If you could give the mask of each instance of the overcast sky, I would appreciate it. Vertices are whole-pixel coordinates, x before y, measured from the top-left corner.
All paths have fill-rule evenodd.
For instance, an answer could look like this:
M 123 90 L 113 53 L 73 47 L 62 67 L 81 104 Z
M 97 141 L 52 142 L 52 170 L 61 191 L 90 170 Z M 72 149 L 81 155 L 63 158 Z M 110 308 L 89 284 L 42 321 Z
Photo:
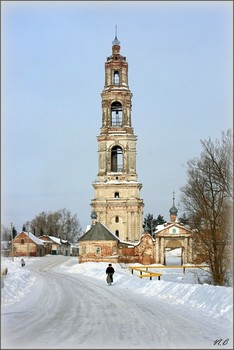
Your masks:
M 133 94 L 132 103 L 132 125 L 137 136 L 137 167 L 138 181 L 142 183 L 141 197 L 145 202 L 144 214 L 163 215 L 165 220 L 169 220 L 169 210 L 172 205 L 172 192 L 176 197 L 175 203 L 179 210 L 180 188 L 187 182 L 186 165 L 188 160 L 200 155 L 201 149 L 200 140 L 220 138 L 221 133 L 232 126 L 233 47 L 232 26 L 232 1 L 171 1 L 116 1 L 81 1 L 25 2 L 1 1 L 2 45 L 1 51 L 2 67 L 2 129 L 2 223 L 9 228 L 11 221 L 19 232 L 24 223 L 43 211 L 56 211 L 65 207 L 77 216 L 84 230 L 90 222 L 91 200 L 94 195 L 92 184 L 98 174 L 97 136 L 100 132 L 102 114 L 100 93 L 104 87 L 104 64 L 111 51 L 117 25 L 122 55 L 127 57 L 129 68 L 129 87 Z

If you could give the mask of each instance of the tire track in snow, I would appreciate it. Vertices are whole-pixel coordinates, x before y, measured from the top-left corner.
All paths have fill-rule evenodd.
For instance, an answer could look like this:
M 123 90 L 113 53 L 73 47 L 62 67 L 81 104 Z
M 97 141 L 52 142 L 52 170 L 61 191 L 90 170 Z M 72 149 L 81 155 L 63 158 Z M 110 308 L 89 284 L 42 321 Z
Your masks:
M 2 337 L 4 349 L 16 348 L 21 349 L 132 349 L 196 349 L 213 348 L 213 339 L 208 339 L 206 328 L 210 326 L 207 320 L 201 325 L 201 317 L 197 318 L 194 312 L 186 313 L 181 306 L 173 305 L 167 302 L 160 301 L 156 298 L 148 298 L 120 288 L 115 284 L 110 287 L 104 281 L 96 280 L 81 274 L 67 275 L 62 271 L 56 268 L 70 258 L 61 256 L 46 257 L 29 267 L 36 278 L 36 282 L 31 291 L 23 301 L 13 306 L 3 315 L 4 331 Z M 214 337 L 216 331 L 214 324 Z

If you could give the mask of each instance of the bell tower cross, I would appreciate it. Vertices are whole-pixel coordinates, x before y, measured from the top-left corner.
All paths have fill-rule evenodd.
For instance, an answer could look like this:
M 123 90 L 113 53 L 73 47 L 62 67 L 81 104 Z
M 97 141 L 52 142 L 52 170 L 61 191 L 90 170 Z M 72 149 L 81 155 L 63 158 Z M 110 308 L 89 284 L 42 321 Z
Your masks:
M 142 233 L 143 200 L 139 197 L 142 184 L 137 182 L 136 163 L 136 144 L 137 138 L 132 127 L 131 118 L 131 105 L 132 94 L 128 85 L 128 64 L 125 57 L 120 54 L 120 43 L 117 37 L 117 29 L 115 38 L 112 44 L 112 55 L 108 57 L 105 63 L 105 83 L 104 88 L 101 94 L 102 102 L 102 124 L 99 137 L 97 135 L 98 145 L 98 171 L 97 180 L 93 183 L 94 193 L 94 198 L 91 202 L 92 211 L 96 213 L 98 221 L 105 225 L 112 232 L 123 240 L 135 241 L 139 240 Z

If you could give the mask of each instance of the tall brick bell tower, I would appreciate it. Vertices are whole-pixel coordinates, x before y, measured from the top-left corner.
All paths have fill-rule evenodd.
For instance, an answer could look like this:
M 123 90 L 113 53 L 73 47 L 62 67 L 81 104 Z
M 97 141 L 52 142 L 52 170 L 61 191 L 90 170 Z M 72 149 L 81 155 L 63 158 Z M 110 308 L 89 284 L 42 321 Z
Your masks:
M 105 85 L 101 94 L 102 100 L 102 125 L 100 133 L 97 137 L 98 143 L 98 171 L 97 180 L 93 183 L 94 193 L 94 198 L 91 202 L 92 214 L 92 219 L 103 224 L 112 232 L 122 240 L 137 241 L 141 238 L 142 231 L 143 201 L 140 197 L 140 191 L 143 185 L 137 181 L 136 166 L 136 145 L 137 137 L 134 133 L 131 122 L 131 102 L 132 94 L 128 85 L 128 64 L 125 57 L 120 54 L 120 43 L 116 34 L 115 38 L 112 44 L 112 55 L 108 57 L 105 63 Z

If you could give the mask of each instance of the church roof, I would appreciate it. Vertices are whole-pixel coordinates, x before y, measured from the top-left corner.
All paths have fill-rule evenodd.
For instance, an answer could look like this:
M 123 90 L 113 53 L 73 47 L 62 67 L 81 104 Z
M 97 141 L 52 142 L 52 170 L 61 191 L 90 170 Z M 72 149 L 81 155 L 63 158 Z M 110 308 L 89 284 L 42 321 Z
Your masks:
M 112 40 L 112 44 L 114 45 L 116 45 L 120 46 L 120 42 L 117 37 L 117 24 L 115 27 L 115 38 L 113 42 Z
M 171 215 L 172 214 L 177 215 L 178 211 L 178 210 L 175 206 L 175 192 L 173 192 L 173 204 L 169 211 Z
M 80 237 L 78 241 L 98 241 L 102 240 L 106 241 L 109 240 L 113 241 L 114 240 L 118 241 L 119 239 L 112 233 L 102 224 L 101 223 L 97 223 L 91 227 L 89 231 L 87 231 L 84 235 Z
M 120 41 L 118 39 L 116 35 L 114 41 L 112 41 L 113 46 L 114 45 L 118 45 L 119 46 L 120 45 Z
M 170 214 L 174 214 L 177 215 L 178 211 L 176 207 L 173 205 L 170 209 L 170 211 L 169 209 Z
M 155 234 L 157 235 L 159 233 L 163 232 L 165 229 L 165 231 L 172 227 L 179 227 L 177 228 L 182 229 L 188 231 L 190 233 L 192 232 L 189 226 L 185 226 L 185 225 L 179 222 L 169 222 L 165 223 L 161 225 L 157 225 L 156 228 Z

